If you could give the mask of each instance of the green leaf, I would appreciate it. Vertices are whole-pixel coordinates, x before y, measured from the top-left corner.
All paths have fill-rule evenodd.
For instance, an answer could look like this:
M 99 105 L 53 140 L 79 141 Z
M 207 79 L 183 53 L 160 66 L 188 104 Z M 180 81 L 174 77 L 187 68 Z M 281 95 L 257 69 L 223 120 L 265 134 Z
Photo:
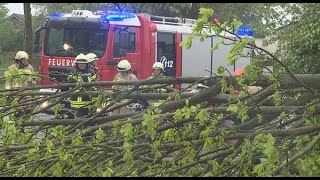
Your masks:
M 263 118 L 261 114 L 257 114 L 258 121 L 260 124 L 263 120 Z
M 205 142 L 203 148 L 206 149 L 212 147 L 213 143 L 213 141 L 211 137 L 207 137 L 205 140 Z
M 219 74 L 223 74 L 225 71 L 225 67 L 223 66 L 219 66 L 217 69 L 217 73 Z
M 186 106 L 189 106 L 189 98 L 186 98 L 185 101 Z
M 294 96 L 294 100 L 296 101 L 300 98 L 298 97 L 301 97 L 301 93 L 300 92 Z
M 79 137 L 72 139 L 71 145 L 74 146 L 79 146 L 83 144 L 83 142 L 82 137 Z
M 187 109 L 185 113 L 183 113 L 183 116 L 187 119 L 189 119 L 191 117 L 191 113 L 190 109 Z
M 200 8 L 199 10 L 199 14 L 202 15 L 208 16 L 212 16 L 214 12 L 214 10 L 210 8 Z
M 161 153 L 157 148 L 154 152 L 154 162 L 159 158 L 161 157 Z
M 174 134 L 174 130 L 170 128 L 171 129 L 168 129 L 163 132 L 163 136 L 164 140 L 168 140 L 170 136 L 173 136 Z
M 132 153 L 130 149 L 126 149 L 125 155 L 123 157 L 123 161 L 125 161 L 127 163 L 131 164 L 133 161 Z
M 220 81 L 221 85 L 221 93 L 225 93 L 227 89 L 227 85 L 228 87 L 226 79 L 224 76 L 223 79 L 222 77 Z
M 100 126 L 99 129 L 95 131 L 95 135 L 98 141 L 101 142 L 106 135 L 102 129 L 101 128 Z
M 230 104 L 227 109 L 228 112 L 238 112 L 239 109 L 237 104 Z
M 311 112 L 315 112 L 317 105 L 315 104 L 310 106 L 309 105 L 308 110 Z
M 111 168 L 107 167 L 106 169 L 107 170 L 103 172 L 102 176 L 105 177 L 111 177 L 112 176 L 114 172 Z
M 263 164 L 260 164 L 256 165 L 253 169 L 253 173 L 257 174 L 257 176 L 262 176 L 263 170 L 264 172 L 264 168 Z
M 62 176 L 63 173 L 61 165 L 59 162 L 57 162 L 54 167 L 54 169 L 52 175 L 56 177 L 58 177 Z
M 183 47 L 187 47 L 185 48 L 190 49 L 192 45 L 192 35 L 188 35 L 187 38 L 185 38 L 182 42 L 181 41 L 179 45 Z
M 0 105 L 5 105 L 7 102 L 7 97 L 5 96 L 1 98 L 0 99 Z
M 175 122 L 181 120 L 182 118 L 182 114 L 181 109 L 177 109 L 175 113 L 174 114 L 173 119 L 174 117 Z
M 133 129 L 132 125 L 130 121 L 131 120 L 129 117 L 128 121 L 130 122 L 128 122 L 121 127 L 120 132 L 122 134 L 123 134 L 126 140 L 126 142 L 130 141 L 132 140 L 134 135 L 133 130 Z
M 206 110 L 202 109 L 202 111 L 201 109 L 197 115 L 196 114 L 195 120 L 199 120 L 199 124 L 200 126 L 204 125 L 207 119 L 207 114 Z

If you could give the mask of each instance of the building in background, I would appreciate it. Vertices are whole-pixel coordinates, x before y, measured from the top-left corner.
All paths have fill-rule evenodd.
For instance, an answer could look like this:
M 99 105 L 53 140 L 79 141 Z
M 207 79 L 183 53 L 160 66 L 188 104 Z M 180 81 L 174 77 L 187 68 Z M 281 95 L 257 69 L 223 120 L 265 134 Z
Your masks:
M 24 23 L 24 15 L 22 14 L 18 14 L 15 13 L 11 14 L 8 18 L 13 24 L 15 28 L 20 27 L 18 26 Z

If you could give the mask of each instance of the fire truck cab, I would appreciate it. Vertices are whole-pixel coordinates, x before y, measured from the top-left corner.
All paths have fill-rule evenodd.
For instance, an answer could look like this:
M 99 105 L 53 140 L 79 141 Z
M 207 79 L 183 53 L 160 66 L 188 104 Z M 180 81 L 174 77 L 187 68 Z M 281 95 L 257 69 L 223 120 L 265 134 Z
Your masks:
M 180 44 L 191 32 L 197 20 L 191 19 L 171 17 L 153 16 L 146 14 L 138 14 L 107 11 L 99 11 L 93 12 L 85 10 L 74 10 L 70 13 L 55 13 L 48 16 L 44 25 L 36 30 L 35 35 L 34 53 L 40 55 L 40 63 L 39 72 L 46 74 L 60 82 L 64 82 L 67 79 L 64 73 L 68 73 L 72 67 L 76 56 L 81 53 L 94 53 L 99 57 L 98 64 L 101 76 L 103 81 L 112 81 L 117 71 L 117 64 L 122 59 L 127 59 L 131 64 L 133 73 L 140 79 L 145 79 L 151 75 L 152 71 L 152 66 L 154 62 L 162 62 L 165 68 L 165 75 L 174 77 L 197 76 L 211 76 L 217 71 L 217 67 L 221 65 L 225 66 L 232 72 L 236 69 L 243 68 L 251 62 L 251 57 L 241 57 L 234 66 L 228 65 L 225 59 L 231 48 L 232 45 L 222 45 L 217 51 L 209 52 L 221 38 L 212 34 L 201 43 L 199 37 L 194 37 L 192 47 L 188 49 L 181 47 Z M 41 78 L 41 84 L 46 85 L 54 83 L 49 78 Z M 232 40 L 225 40 L 226 44 L 232 43 Z M 230 38 L 235 38 L 233 35 L 227 34 Z

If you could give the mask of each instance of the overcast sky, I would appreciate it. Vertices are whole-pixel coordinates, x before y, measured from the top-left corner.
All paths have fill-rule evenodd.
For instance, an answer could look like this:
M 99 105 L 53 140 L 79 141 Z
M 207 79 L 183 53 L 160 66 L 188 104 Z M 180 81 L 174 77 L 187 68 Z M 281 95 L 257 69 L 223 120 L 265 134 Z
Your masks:
M 23 5 L 23 3 L 8 3 L 7 7 L 9 10 L 8 16 L 9 14 L 9 16 L 13 13 L 20 14 L 24 14 Z

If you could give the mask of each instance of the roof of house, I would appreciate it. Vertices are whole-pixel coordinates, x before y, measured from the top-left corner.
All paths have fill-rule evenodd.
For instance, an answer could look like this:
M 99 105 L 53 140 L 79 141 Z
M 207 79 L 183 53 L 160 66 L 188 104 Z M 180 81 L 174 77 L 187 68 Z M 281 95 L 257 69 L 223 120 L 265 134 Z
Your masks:
M 12 19 L 10 18 L 15 17 L 22 21 L 24 21 L 24 15 L 22 14 L 18 14 L 14 13 L 12 14 L 7 18 Z

